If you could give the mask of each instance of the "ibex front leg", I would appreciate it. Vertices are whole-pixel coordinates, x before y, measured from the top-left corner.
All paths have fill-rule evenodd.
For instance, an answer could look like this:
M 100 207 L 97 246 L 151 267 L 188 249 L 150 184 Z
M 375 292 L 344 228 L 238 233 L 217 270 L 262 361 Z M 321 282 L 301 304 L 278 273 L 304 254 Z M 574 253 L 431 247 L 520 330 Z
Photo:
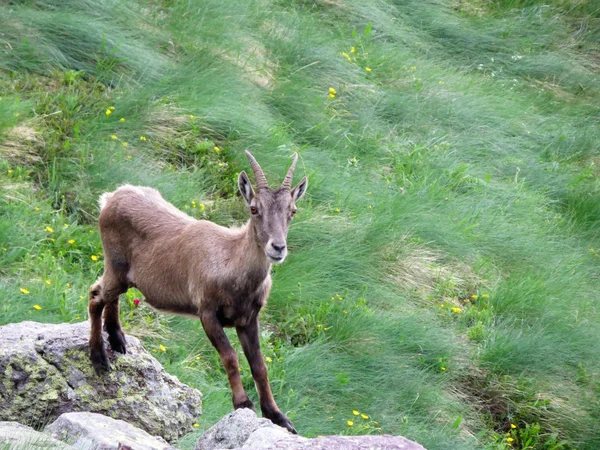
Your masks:
M 252 374 L 259 394 L 261 408 L 263 416 L 269 419 L 274 423 L 289 430 L 292 433 L 297 434 L 292 422 L 280 411 L 274 400 L 268 379 L 267 368 L 260 349 L 258 321 L 255 317 L 246 327 L 235 327 L 245 355 L 250 365 Z
M 233 405 L 235 409 L 244 408 L 249 408 L 254 410 L 254 406 L 248 397 L 243 387 L 240 376 L 237 355 L 235 351 L 232 347 L 218 319 L 215 311 L 209 310 L 201 312 L 200 319 L 206 334 L 212 344 L 218 352 L 223 365 L 227 374 L 232 393 Z

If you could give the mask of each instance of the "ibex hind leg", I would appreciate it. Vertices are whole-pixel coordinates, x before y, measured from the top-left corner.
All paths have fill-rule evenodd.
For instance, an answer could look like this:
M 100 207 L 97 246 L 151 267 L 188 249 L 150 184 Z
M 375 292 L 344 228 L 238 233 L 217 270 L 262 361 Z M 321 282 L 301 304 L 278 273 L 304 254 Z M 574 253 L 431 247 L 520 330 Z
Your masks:
M 120 325 L 119 318 L 118 300 L 121 293 L 125 292 L 127 288 L 120 283 L 116 278 L 105 272 L 102 278 L 91 287 L 90 292 L 89 310 L 91 323 L 90 346 L 90 355 L 93 366 L 98 373 L 109 370 L 110 367 L 107 355 L 103 345 L 102 332 L 102 315 L 103 311 L 105 322 L 104 326 L 109 336 L 109 343 L 113 351 L 124 353 L 126 352 L 126 341 Z
M 124 354 L 126 353 L 126 340 L 119 321 L 119 307 L 118 300 L 111 303 L 107 303 L 104 310 L 104 328 L 108 334 L 108 338 L 111 349 L 116 352 Z
M 90 348 L 90 358 L 93 366 L 97 373 L 105 371 L 109 369 L 109 363 L 108 358 L 103 346 L 102 331 L 102 314 L 105 304 L 103 298 L 102 277 L 95 284 L 91 286 L 89 293 L 89 302 L 88 307 L 91 327 L 90 330 L 90 338 L 89 342 Z

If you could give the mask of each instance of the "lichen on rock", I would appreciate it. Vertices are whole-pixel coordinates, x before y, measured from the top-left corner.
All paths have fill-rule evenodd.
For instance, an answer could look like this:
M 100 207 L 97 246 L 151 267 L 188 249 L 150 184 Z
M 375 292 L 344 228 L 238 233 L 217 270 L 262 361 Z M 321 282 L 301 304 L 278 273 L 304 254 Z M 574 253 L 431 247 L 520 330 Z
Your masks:
M 0 420 L 12 420 L 39 428 L 65 412 L 78 411 L 87 411 L 99 413 L 131 423 L 153 435 L 158 435 L 171 442 L 192 429 L 201 410 L 201 393 L 181 383 L 177 378 L 166 373 L 158 361 L 144 350 L 139 340 L 131 336 L 127 336 L 128 346 L 126 355 L 113 355 L 105 342 L 113 368 L 108 374 L 97 375 L 89 360 L 89 324 L 85 322 L 74 324 L 44 324 L 33 322 L 24 322 L 0 327 L 0 372 L 5 374 L 0 383 Z

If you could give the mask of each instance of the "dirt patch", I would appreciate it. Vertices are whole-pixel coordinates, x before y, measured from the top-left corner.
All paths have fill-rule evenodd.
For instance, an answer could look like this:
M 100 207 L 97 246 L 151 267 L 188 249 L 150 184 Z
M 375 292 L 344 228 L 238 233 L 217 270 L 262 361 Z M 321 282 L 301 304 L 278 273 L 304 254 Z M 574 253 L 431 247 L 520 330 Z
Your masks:
M 44 144 L 41 135 L 34 129 L 26 125 L 19 125 L 10 130 L 5 140 L 0 143 L 0 153 L 2 157 L 12 162 L 20 164 L 34 164 L 41 161 L 38 150 Z
M 462 262 L 454 260 L 445 255 L 441 251 L 430 248 L 423 244 L 411 241 L 410 237 L 406 236 L 401 240 L 386 248 L 381 258 L 389 262 L 388 266 L 388 276 L 403 290 L 409 292 L 411 297 L 424 302 L 431 301 L 432 298 L 458 303 L 461 298 L 470 296 L 482 284 L 482 280 L 476 275 L 470 266 Z

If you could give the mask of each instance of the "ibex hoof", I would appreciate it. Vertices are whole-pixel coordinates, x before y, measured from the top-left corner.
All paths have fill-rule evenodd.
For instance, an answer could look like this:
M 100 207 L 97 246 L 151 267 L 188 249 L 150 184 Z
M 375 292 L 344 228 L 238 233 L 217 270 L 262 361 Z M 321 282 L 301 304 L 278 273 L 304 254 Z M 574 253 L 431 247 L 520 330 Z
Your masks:
M 126 341 L 124 333 L 120 330 L 113 332 L 109 334 L 109 338 L 108 338 L 111 349 L 115 352 L 121 353 L 122 354 L 126 354 Z
M 246 408 L 250 409 L 253 411 L 255 411 L 254 405 L 250 399 L 248 399 L 244 401 L 234 405 L 234 407 L 237 411 L 237 409 Z
M 285 415 L 280 412 L 278 412 L 269 417 L 268 417 L 273 423 L 286 429 L 293 434 L 297 434 L 297 432 L 292 423 Z
M 96 351 L 92 350 L 90 354 L 90 358 L 97 375 L 100 375 L 110 370 L 110 364 L 106 353 L 103 348 L 101 351 Z

